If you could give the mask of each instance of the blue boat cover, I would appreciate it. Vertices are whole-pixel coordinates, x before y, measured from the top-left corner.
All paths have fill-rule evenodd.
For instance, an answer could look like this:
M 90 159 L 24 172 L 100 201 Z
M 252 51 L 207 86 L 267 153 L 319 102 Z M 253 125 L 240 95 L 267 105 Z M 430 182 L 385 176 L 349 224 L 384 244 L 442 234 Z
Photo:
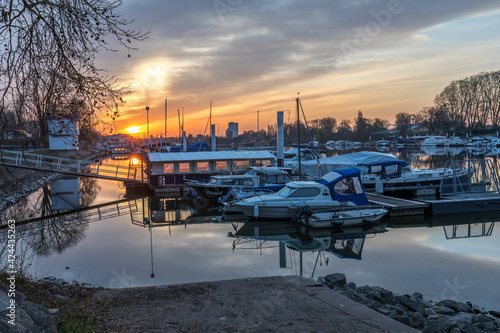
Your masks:
M 329 188 L 332 199 L 341 202 L 351 201 L 357 205 L 369 205 L 369 203 L 361 181 L 359 169 L 352 167 L 352 168 L 333 170 L 335 171 L 330 172 L 321 178 L 318 182 L 325 185 Z

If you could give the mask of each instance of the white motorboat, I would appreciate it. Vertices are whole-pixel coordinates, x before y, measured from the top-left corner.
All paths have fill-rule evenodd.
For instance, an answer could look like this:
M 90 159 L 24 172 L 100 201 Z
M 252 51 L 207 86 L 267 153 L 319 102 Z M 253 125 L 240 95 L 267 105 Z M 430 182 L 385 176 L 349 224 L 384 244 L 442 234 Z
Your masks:
M 399 159 L 395 156 L 391 154 L 364 151 L 355 153 L 340 155 L 321 159 L 314 163 L 310 162 L 303 163 L 302 168 L 302 173 L 310 177 L 317 177 L 331 170 L 350 167 L 355 167 L 360 169 L 362 182 L 365 189 L 374 188 L 377 182 L 382 183 L 384 187 L 402 187 L 428 185 L 439 185 L 442 179 L 458 177 L 462 180 L 474 173 L 475 169 L 460 168 L 455 170 L 448 168 L 426 169 L 412 169 L 408 162 Z
M 314 213 L 311 215 L 308 214 L 300 218 L 301 223 L 312 228 L 316 228 L 318 229 L 342 226 L 343 227 L 348 226 L 359 225 L 369 223 L 375 223 L 388 213 L 387 209 L 383 208 L 369 208 L 365 209 L 359 209 L 336 211 Z
M 312 181 L 294 181 L 289 183 L 281 190 L 274 194 L 270 194 L 251 197 L 234 203 L 232 207 L 240 211 L 247 216 L 254 218 L 271 219 L 289 219 L 298 214 L 302 206 L 309 206 L 313 212 L 319 210 L 341 210 L 347 207 L 364 206 L 369 205 L 360 177 L 360 171 L 356 168 L 345 169 L 332 171 L 316 182 Z
M 447 141 L 447 138 L 443 136 L 433 136 L 426 138 L 421 144 L 422 147 L 429 147 L 444 146 L 446 141 Z
M 221 175 L 211 176 L 208 182 L 189 180 L 185 181 L 187 185 L 196 191 L 199 196 L 208 201 L 215 200 L 227 194 L 233 189 L 237 187 L 252 190 L 256 193 L 262 193 L 271 191 L 275 192 L 279 190 L 292 180 L 287 171 L 282 168 L 276 167 L 250 167 L 245 174 Z

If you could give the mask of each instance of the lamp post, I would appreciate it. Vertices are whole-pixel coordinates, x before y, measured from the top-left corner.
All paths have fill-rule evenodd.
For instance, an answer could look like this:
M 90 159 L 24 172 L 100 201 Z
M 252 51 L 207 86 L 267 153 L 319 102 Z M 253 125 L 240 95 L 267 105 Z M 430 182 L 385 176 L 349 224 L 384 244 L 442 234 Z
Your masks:
M 146 106 L 147 116 L 147 143 L 148 153 L 150 149 L 149 139 L 150 141 L 149 130 L 149 106 Z

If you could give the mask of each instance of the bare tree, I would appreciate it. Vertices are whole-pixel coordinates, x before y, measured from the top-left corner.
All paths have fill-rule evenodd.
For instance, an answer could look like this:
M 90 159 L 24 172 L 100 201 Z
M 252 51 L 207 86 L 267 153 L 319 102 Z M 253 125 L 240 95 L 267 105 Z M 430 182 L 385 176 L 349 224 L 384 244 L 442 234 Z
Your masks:
M 123 0 L 0 0 L 0 42 L 3 48 L 0 58 L 0 112 L 12 107 L 15 100 L 21 98 L 41 123 L 38 126 L 43 133 L 43 119 L 51 109 L 59 106 L 61 96 L 69 96 L 70 100 L 77 99 L 86 105 L 85 111 L 95 115 L 99 109 L 108 111 L 112 120 L 119 115 L 119 106 L 126 91 L 122 88 L 116 87 L 116 78 L 107 75 L 94 64 L 96 54 L 101 51 L 117 51 L 117 48 L 134 49 L 131 42 L 143 40 L 148 34 L 127 29 L 131 22 L 124 19 L 116 12 Z M 35 92 L 39 101 L 31 100 Z

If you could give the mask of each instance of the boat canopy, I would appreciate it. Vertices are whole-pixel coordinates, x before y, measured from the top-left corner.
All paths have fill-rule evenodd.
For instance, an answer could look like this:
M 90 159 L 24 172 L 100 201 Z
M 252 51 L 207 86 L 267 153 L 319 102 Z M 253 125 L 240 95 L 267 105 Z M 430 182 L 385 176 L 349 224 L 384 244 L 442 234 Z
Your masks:
M 365 205 L 369 205 L 360 177 L 360 170 L 353 167 L 346 169 L 341 169 L 330 172 L 321 178 L 318 182 L 325 185 L 329 188 L 332 199 L 341 202 L 345 202 L 350 201 L 360 206 Z
M 366 151 L 352 153 L 329 157 L 311 161 L 306 161 L 302 162 L 302 173 L 311 177 L 320 177 L 326 174 L 330 171 L 338 169 L 348 168 L 356 166 L 393 161 L 399 161 L 397 157 L 391 154 Z
M 204 151 L 208 151 L 211 149 L 210 148 L 206 142 L 195 142 L 197 143 L 188 144 L 186 148 L 186 151 L 191 152 Z M 169 146 L 165 147 L 166 152 L 180 152 L 182 151 L 182 147 L 183 146 L 180 145 L 176 146 Z

